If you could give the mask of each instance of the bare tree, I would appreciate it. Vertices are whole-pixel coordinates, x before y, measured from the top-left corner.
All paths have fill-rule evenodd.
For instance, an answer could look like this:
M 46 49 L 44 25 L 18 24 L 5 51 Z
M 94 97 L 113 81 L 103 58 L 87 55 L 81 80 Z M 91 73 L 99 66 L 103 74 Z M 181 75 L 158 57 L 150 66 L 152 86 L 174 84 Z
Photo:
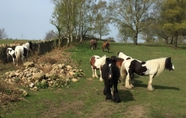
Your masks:
M 3 28 L 1 29 L 0 30 L 0 39 L 3 39 L 7 37 L 7 35 L 4 28 Z
M 110 18 L 107 10 L 107 2 L 105 1 L 99 1 L 98 4 L 94 5 L 93 8 L 93 14 L 95 14 L 95 17 L 93 18 L 94 20 L 94 33 L 99 35 L 100 40 L 101 39 L 103 35 L 104 36 L 108 35 L 109 30 L 110 32 L 108 24 L 110 22 Z
M 92 12 L 92 8 L 93 10 L 92 5 L 93 7 L 96 3 L 94 1 L 90 0 L 76 0 L 76 8 L 77 6 L 78 10 L 76 10 L 76 19 L 74 23 L 74 31 L 76 32 L 74 32 L 76 36 L 76 40 L 77 39 L 79 38 L 79 42 L 82 42 L 83 40 L 83 36 L 84 38 L 87 34 L 88 33 L 92 32 L 89 30 L 92 30 L 93 18 L 95 16 Z
M 137 45 L 138 38 L 138 34 L 142 32 L 148 24 L 147 24 L 144 22 L 143 21 L 147 18 L 150 11 L 149 10 L 151 6 L 154 2 L 154 0 L 112 0 L 112 1 L 110 4 L 109 8 L 112 14 L 112 20 L 117 24 L 120 33 L 125 33 L 122 35 L 128 35 L 128 37 L 133 36 L 134 44 Z
M 55 38 L 56 36 L 54 31 L 53 30 L 49 30 L 51 31 L 46 32 L 45 40 L 49 40 Z

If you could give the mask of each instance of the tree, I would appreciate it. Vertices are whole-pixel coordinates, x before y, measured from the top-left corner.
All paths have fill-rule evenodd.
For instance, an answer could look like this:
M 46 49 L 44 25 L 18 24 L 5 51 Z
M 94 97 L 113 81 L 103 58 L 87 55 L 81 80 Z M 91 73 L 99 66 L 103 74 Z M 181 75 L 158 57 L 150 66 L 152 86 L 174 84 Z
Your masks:
M 112 18 L 113 22 L 115 22 L 117 27 L 119 28 L 119 33 L 122 34 L 123 32 L 123 36 L 127 36 L 128 37 L 133 36 L 134 44 L 137 45 L 138 38 L 138 34 L 142 32 L 149 24 L 148 24 L 144 22 L 143 21 L 148 18 L 148 13 L 149 15 L 151 11 L 149 10 L 153 4 L 154 0 L 112 0 L 109 7 L 110 11 L 112 11 Z
M 163 24 L 162 20 L 163 22 L 161 15 L 161 13 L 160 13 L 163 3 L 162 5 L 162 0 L 159 0 L 155 2 L 152 9 L 153 11 L 151 14 L 151 21 L 154 23 L 151 23 L 148 27 L 146 31 L 147 34 L 149 29 L 150 31 L 151 29 L 152 33 L 154 33 L 157 38 L 158 36 L 159 41 L 162 37 L 164 39 L 166 44 L 168 44 L 169 39 L 170 35 L 168 31 L 167 30 L 162 28 L 162 22 Z
M 67 42 L 68 45 L 74 41 L 73 38 L 75 36 L 77 40 L 79 36 L 80 40 L 80 42 L 82 41 L 82 37 L 91 29 L 91 21 L 92 9 L 91 4 L 92 6 L 95 2 L 91 0 L 53 0 L 54 5 L 55 3 L 55 8 L 53 13 L 51 22 L 56 28 L 58 32 L 58 38 L 61 39 L 63 38 L 61 37 L 69 37 L 66 39 L 70 39 Z
M 166 0 L 161 3 L 164 5 L 162 5 L 160 17 L 162 18 L 161 23 L 162 21 L 162 29 L 166 30 L 170 35 L 171 33 L 171 37 L 173 37 L 174 42 L 174 46 L 176 49 L 179 35 L 183 35 L 186 28 L 186 10 L 185 3 L 186 5 L 186 0 Z
M 60 17 L 62 17 L 60 12 L 61 10 L 60 5 L 62 5 L 62 3 L 58 0 L 53 0 L 53 2 L 55 5 L 54 11 L 52 15 L 52 17 L 51 24 L 55 26 L 57 30 L 57 33 L 56 33 L 58 37 L 58 41 L 59 39 L 58 43 L 58 47 L 60 47 L 61 42 L 65 34 L 64 32 L 65 30 L 65 25 L 60 22 L 62 22 L 62 18 Z
M 92 11 L 93 11 L 93 7 L 91 6 L 95 6 L 96 3 L 92 0 L 77 0 L 77 4 L 76 4 L 78 9 L 76 13 L 77 13 L 76 19 L 76 23 L 75 21 L 74 25 L 76 37 L 80 37 L 79 38 L 80 40 L 78 41 L 82 42 L 84 36 L 85 37 L 88 33 L 88 35 L 92 35 L 93 25 L 94 20 L 93 19 L 95 16 Z M 75 38 L 77 39 L 79 39 L 77 38 Z
M 49 30 L 51 31 L 46 32 L 46 35 L 44 39 L 47 40 L 48 40 L 52 39 L 56 37 L 55 32 L 53 30 Z
M 109 30 L 110 32 L 108 25 L 108 24 L 110 21 L 109 15 L 107 9 L 107 2 L 105 1 L 100 0 L 94 7 L 93 5 L 93 14 L 95 14 L 94 21 L 94 33 L 99 35 L 100 40 L 101 39 L 103 35 L 104 36 L 108 35 Z
M 0 39 L 3 39 L 7 37 L 7 35 L 4 28 L 3 28 L 1 29 L 0 30 Z
M 67 43 L 68 47 L 73 40 L 73 38 L 74 24 L 76 19 L 75 19 L 77 14 L 76 13 L 77 10 L 76 3 L 78 1 L 74 0 L 53 0 L 54 5 L 55 3 L 55 8 L 53 13 L 51 22 L 57 29 L 58 30 L 59 44 L 60 46 L 61 40 L 65 37 L 69 37 L 66 39 L 68 39 Z

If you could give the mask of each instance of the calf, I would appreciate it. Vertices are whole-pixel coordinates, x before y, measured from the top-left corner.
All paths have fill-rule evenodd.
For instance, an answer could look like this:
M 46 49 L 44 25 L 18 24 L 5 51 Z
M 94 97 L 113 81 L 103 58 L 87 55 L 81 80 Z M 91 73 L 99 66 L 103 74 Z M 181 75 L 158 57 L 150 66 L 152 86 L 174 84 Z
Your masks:
M 112 57 L 110 58 L 106 58 L 106 59 L 105 63 L 101 69 L 102 71 L 102 75 L 104 82 L 104 88 L 103 92 L 106 97 L 105 99 L 108 100 L 112 100 L 114 102 L 119 102 L 121 101 L 119 95 L 117 87 L 119 78 L 120 76 L 120 71 L 116 64 L 117 63 L 117 59 L 116 57 Z M 113 96 L 112 97 L 111 90 L 112 86 L 114 86 Z
M 12 48 L 7 48 L 6 52 L 7 54 L 7 60 L 9 56 L 11 56 L 14 64 L 15 64 L 16 57 L 15 52 Z
M 99 70 L 100 72 L 100 81 L 103 81 L 101 74 L 101 69 L 100 68 L 104 65 L 106 57 L 106 55 L 105 55 L 101 57 L 97 55 L 93 55 L 90 59 L 89 61 L 91 66 L 92 72 L 92 77 L 94 78 L 98 78 L 98 76 L 96 70 Z

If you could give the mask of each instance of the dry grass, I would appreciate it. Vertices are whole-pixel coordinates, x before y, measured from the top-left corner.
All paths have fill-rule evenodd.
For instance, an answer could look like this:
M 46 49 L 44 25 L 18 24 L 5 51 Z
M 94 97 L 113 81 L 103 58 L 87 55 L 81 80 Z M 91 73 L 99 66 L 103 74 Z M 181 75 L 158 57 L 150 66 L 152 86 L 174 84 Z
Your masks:
M 5 105 L 11 103 L 9 102 L 13 102 L 20 101 L 22 98 L 22 92 L 13 85 L 8 84 L 6 83 L 2 80 L 0 80 L 0 107 L 3 108 L 4 106 Z
M 72 60 L 70 56 L 70 53 L 64 52 L 66 51 L 63 51 L 67 49 L 55 49 L 53 50 L 49 53 L 44 54 L 46 55 L 36 56 L 34 56 L 30 59 L 32 60 L 36 63 L 38 64 L 35 66 L 39 66 L 37 68 L 41 69 L 44 72 L 48 72 L 52 70 L 50 69 L 52 69 L 50 65 L 55 64 L 60 64 L 64 63 L 66 65 L 76 66 L 76 65 Z
M 37 56 L 33 56 L 29 58 L 29 61 L 33 61 L 38 64 L 36 65 L 46 65 L 42 67 L 40 66 L 37 68 L 39 68 L 45 72 L 49 72 L 51 70 L 51 66 L 46 66 L 49 64 L 54 64 L 63 63 L 73 65 L 75 65 L 70 58 L 70 54 L 65 52 L 64 50 L 60 49 L 55 49 L 49 53 L 44 54 L 46 55 Z M 5 105 L 10 103 L 13 102 L 20 101 L 22 98 L 22 93 L 17 89 L 15 85 L 11 85 L 6 83 L 2 80 L 0 80 L 0 106 L 1 108 L 5 107 Z M 23 69 L 23 67 L 21 66 L 17 67 L 14 68 L 16 69 Z M 6 64 L 9 66 L 12 64 Z M 3 73 L 0 73 L 1 74 L 3 75 Z
M 47 63 L 51 64 L 60 63 L 64 63 L 64 62 L 68 63 L 72 63 L 72 61 L 70 57 L 70 54 L 65 52 L 61 49 L 55 49 L 49 53 L 47 53 L 44 55 L 39 56 L 35 57 L 31 57 L 34 58 L 35 58 L 37 63 L 46 64 Z

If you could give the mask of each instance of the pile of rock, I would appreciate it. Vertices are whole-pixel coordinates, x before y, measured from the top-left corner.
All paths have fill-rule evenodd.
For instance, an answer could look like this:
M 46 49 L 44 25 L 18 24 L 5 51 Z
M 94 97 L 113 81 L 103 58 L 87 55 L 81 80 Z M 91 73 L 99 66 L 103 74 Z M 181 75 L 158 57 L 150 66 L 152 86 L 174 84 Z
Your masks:
M 81 69 L 73 68 L 72 66 L 63 64 L 40 64 L 35 65 L 34 62 L 27 62 L 23 64 L 24 68 L 23 70 L 16 70 L 8 72 L 5 73 L 3 78 L 5 82 L 13 85 L 15 84 L 19 84 L 25 87 L 27 87 L 31 89 L 36 91 L 40 88 L 57 87 L 69 87 L 70 83 L 71 82 L 75 82 L 79 81 L 80 78 L 84 76 L 83 70 Z

